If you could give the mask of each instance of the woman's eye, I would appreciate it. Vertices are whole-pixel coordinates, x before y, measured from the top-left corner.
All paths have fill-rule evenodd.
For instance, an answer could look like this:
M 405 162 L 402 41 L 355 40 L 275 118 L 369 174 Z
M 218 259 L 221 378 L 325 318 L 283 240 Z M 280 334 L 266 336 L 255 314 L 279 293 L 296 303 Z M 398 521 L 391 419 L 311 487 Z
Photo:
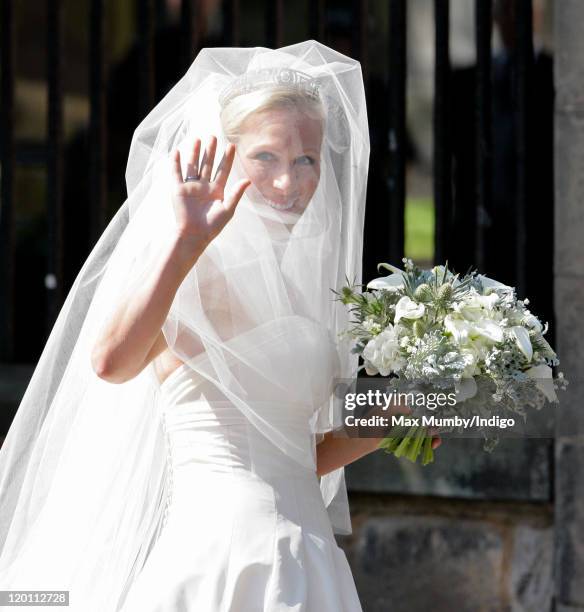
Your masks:
M 262 161 L 270 161 L 274 159 L 274 157 L 271 153 L 265 152 L 261 152 L 257 154 L 253 157 L 257 160 Z
M 297 159 L 297 163 L 301 165 L 313 165 L 315 162 L 314 158 L 311 157 L 307 155 L 306 156 L 302 156 Z

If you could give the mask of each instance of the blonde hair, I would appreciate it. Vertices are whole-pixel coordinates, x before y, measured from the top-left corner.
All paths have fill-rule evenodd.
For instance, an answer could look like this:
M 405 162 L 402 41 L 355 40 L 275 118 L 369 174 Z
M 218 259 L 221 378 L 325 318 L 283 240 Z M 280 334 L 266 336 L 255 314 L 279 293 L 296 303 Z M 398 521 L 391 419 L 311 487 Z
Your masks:
M 220 116 L 225 135 L 230 142 L 237 143 L 243 131 L 243 127 L 248 118 L 258 113 L 276 109 L 286 109 L 300 111 L 314 119 L 319 119 L 324 123 L 325 115 L 324 108 L 320 100 L 299 89 L 294 89 L 289 86 L 274 86 L 276 87 L 263 88 L 234 97 L 223 109 Z

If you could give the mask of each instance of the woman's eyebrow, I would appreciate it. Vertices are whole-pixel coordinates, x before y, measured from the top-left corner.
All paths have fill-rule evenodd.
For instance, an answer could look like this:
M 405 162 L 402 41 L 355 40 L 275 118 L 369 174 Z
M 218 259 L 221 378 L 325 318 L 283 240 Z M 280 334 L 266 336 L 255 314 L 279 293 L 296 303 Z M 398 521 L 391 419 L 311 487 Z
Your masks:
M 261 143 L 263 144 L 254 145 L 249 149 L 248 154 L 249 155 L 257 154 L 258 152 L 267 151 L 265 150 L 271 151 L 278 150 L 278 146 L 272 143 Z M 303 152 L 297 157 L 304 155 L 310 154 L 316 156 L 320 154 L 319 150 L 312 148 L 303 149 Z
M 257 152 L 258 150 L 271 149 L 278 148 L 272 143 L 262 143 L 260 144 L 251 146 L 250 151 L 251 152 Z

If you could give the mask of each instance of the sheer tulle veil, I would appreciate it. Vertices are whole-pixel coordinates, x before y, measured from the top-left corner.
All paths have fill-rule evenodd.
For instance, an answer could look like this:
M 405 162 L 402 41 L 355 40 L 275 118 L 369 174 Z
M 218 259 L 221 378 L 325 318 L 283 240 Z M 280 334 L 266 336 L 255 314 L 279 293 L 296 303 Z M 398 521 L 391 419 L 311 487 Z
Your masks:
M 316 446 L 324 433 L 340 425 L 332 391 L 334 378 L 355 376 L 358 358 L 337 335 L 348 325 L 349 315 L 330 289 L 338 289 L 347 278 L 361 282 L 362 240 L 369 151 L 369 138 L 361 64 L 317 42 L 309 41 L 279 49 L 255 48 L 203 48 L 186 73 L 134 131 L 126 173 L 128 197 L 104 231 L 75 280 L 39 360 L 0 453 L 0 589 L 69 589 L 72 610 L 116 610 L 160 533 L 168 488 L 165 442 L 161 424 L 161 391 L 152 364 L 126 383 L 113 385 L 97 377 L 90 364 L 91 348 L 114 305 L 143 279 L 176 225 L 171 199 L 171 152 L 178 147 L 184 159 L 195 138 L 219 137 L 217 150 L 222 153 L 227 142 L 221 113 L 239 97 L 272 88 L 311 99 L 322 115 L 324 129 L 318 186 L 302 214 L 294 217 L 244 195 L 230 221 L 199 258 L 179 288 L 162 331 L 172 352 L 202 377 L 213 383 L 280 450 L 305 467 L 315 468 Z M 343 467 L 320 478 L 321 490 L 335 533 L 352 533 Z M 281 424 L 285 411 L 306 411 L 311 436 L 291 436 Z M 243 177 L 236 164 L 226 187 Z

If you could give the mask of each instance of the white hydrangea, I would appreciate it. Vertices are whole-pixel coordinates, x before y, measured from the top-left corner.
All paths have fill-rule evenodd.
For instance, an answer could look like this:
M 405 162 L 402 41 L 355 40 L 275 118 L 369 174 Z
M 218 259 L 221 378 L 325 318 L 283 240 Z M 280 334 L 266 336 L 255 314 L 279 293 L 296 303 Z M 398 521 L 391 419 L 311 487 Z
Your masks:
M 400 346 L 397 328 L 390 324 L 385 329 L 368 342 L 363 351 L 363 357 L 365 361 L 365 369 L 368 374 L 375 374 L 379 372 L 382 376 L 387 376 L 392 372 L 398 372 L 405 364 L 405 360 L 400 353 Z

